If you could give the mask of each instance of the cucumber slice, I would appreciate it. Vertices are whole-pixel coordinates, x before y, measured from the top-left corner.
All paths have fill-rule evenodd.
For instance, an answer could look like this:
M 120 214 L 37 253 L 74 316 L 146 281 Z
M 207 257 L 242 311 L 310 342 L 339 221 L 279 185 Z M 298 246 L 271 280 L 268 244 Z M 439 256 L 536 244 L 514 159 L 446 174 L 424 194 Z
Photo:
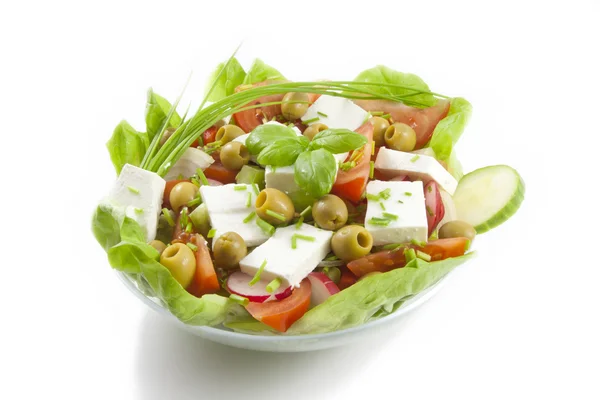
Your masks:
M 516 170 L 506 165 L 496 165 L 482 168 L 465 175 L 460 181 L 453 197 L 456 208 L 458 219 L 471 224 L 476 230 L 478 234 L 484 233 L 508 220 L 519 208 L 524 198 L 525 185 L 523 180 Z

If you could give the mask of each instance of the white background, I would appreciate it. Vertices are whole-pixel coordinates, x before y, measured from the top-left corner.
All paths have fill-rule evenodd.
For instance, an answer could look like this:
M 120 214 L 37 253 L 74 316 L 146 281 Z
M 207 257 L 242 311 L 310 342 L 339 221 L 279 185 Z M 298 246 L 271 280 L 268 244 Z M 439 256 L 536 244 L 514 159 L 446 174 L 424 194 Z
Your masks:
M 598 117 L 600 10 L 598 1 L 540 2 L 370 2 L 266 2 L 256 1 L 189 2 L 2 2 L 0 9 L 0 161 L 3 174 L 0 279 L 0 398 L 125 399 L 358 399 L 363 398 L 450 399 L 599 399 L 600 319 L 598 228 Z M 437 92 L 470 99 L 475 112 L 458 150 L 466 170 L 502 162 L 517 168 L 527 183 L 527 199 L 514 219 L 477 239 L 478 259 L 453 273 L 439 295 L 407 318 L 392 336 L 339 349 L 303 354 L 264 354 L 228 348 L 190 336 L 169 325 L 131 296 L 116 278 L 90 233 L 89 220 L 95 205 L 115 178 L 104 144 L 122 117 L 142 130 L 146 88 L 150 87 L 173 100 L 192 70 L 193 78 L 186 101 L 199 100 L 206 75 L 219 61 L 224 60 L 242 39 L 240 58 L 247 67 L 255 56 L 263 59 L 291 79 L 316 78 L 351 79 L 358 72 L 379 63 L 420 75 Z

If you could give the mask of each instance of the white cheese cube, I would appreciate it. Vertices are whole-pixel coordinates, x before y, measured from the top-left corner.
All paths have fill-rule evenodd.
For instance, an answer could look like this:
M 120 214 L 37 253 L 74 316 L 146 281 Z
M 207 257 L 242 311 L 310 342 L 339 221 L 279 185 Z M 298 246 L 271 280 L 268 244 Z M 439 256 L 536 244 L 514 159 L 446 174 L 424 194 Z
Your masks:
M 243 220 L 251 213 L 255 211 L 255 206 L 256 194 L 252 185 L 240 184 L 229 184 L 221 186 L 200 186 L 200 192 L 203 202 L 206 206 L 212 228 L 216 230 L 213 239 L 213 245 L 221 234 L 232 231 L 238 233 L 244 240 L 248 247 L 253 247 L 265 242 L 269 238 L 256 224 L 256 218 L 244 224 Z
M 418 241 L 427 241 L 428 235 L 428 229 L 423 182 L 388 181 L 390 182 L 376 180 L 368 183 L 367 188 L 367 194 L 380 197 L 376 200 L 368 199 L 367 211 L 365 221 L 365 227 L 371 234 L 373 238 L 373 245 L 378 246 L 393 243 L 407 243 L 414 239 Z M 387 225 L 373 223 L 371 218 L 388 220 Z
M 390 177 L 401 175 L 407 175 L 413 178 L 420 179 L 426 183 L 431 180 L 435 180 L 440 186 L 444 190 L 453 195 L 456 189 L 458 183 L 454 177 L 434 158 L 426 155 L 403 152 L 381 147 L 374 165 L 375 169 L 380 171 L 387 176 Z
M 326 95 L 322 95 L 308 108 L 306 114 L 300 119 L 304 122 L 314 120 L 308 124 L 321 123 L 332 129 L 348 129 L 353 131 L 360 127 L 368 118 L 368 112 L 364 110 L 353 102 L 344 98 Z
M 302 134 L 300 130 L 295 126 L 289 126 L 296 134 L 298 136 L 302 136 Z M 288 126 L 286 125 L 276 121 L 270 121 L 264 124 L 267 125 L 275 125 Z
M 308 224 L 302 224 L 299 230 L 295 225 L 276 229 L 275 234 L 263 244 L 258 247 L 240 261 L 240 267 L 243 273 L 254 275 L 266 259 L 266 265 L 261 274 L 261 280 L 270 281 L 276 278 L 280 278 L 284 286 L 299 286 L 300 282 L 324 259 L 331 250 L 330 243 L 333 232 L 320 229 Z M 295 235 L 301 235 L 314 238 L 313 242 L 296 237 L 296 248 L 292 249 L 292 239 Z
M 294 179 L 294 173 L 295 169 L 294 165 L 290 165 L 292 166 L 278 167 L 274 168 L 268 165 L 265 169 L 265 184 L 267 188 L 274 188 L 279 190 L 285 193 L 293 193 L 300 190 Z
M 137 221 L 146 233 L 146 241 L 148 242 L 154 239 L 156 235 L 158 220 L 161 209 L 166 181 L 157 174 L 126 163 L 122 169 L 118 178 L 108 195 L 101 203 L 105 208 L 110 210 L 114 217 L 121 223 L 125 215 Z
M 169 170 L 165 176 L 166 181 L 177 179 L 179 175 L 183 175 L 184 179 L 188 179 L 195 174 L 197 169 L 199 168 L 203 170 L 209 167 L 214 161 L 213 157 L 201 150 L 196 148 L 190 147 L 185 151 L 181 157 Z

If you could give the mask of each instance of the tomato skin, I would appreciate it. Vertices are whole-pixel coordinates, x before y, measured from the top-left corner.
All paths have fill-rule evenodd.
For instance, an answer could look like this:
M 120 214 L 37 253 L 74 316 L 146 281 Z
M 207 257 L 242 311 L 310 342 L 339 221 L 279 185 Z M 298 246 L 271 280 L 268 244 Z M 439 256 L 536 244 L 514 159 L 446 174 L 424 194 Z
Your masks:
M 290 296 L 282 300 L 262 303 L 250 303 L 246 306 L 246 310 L 256 319 L 273 328 L 281 332 L 285 332 L 292 324 L 303 316 L 309 308 L 311 293 L 311 285 L 309 279 L 304 279 L 300 284 L 300 288 L 295 288 Z
M 187 291 L 197 297 L 201 297 L 205 294 L 215 293 L 220 290 L 220 286 L 206 241 L 204 239 L 200 234 L 194 234 L 189 241 L 198 248 L 195 252 L 196 260 L 196 270 L 193 277 L 192 282 L 187 289 Z
M 173 180 L 167 181 L 165 187 L 163 195 L 163 200 L 162 207 L 171 209 L 170 200 L 170 194 L 172 190 L 178 183 L 185 182 L 190 182 L 190 180 L 182 179 L 177 179 Z
M 217 181 L 224 184 L 235 183 L 237 174 L 240 171 L 234 170 L 229 170 L 224 167 L 220 162 L 215 162 L 206 169 L 204 171 L 205 176 L 210 179 Z
M 339 290 L 343 290 L 351 286 L 357 282 L 357 278 L 349 269 L 344 267 L 345 268 L 340 268 L 341 270 L 341 275 L 340 280 L 338 284 Z
M 371 272 L 387 272 L 394 269 L 404 267 L 406 262 L 402 249 L 397 251 L 383 251 L 371 254 L 350 262 L 347 266 L 349 270 L 359 277 Z M 407 246 L 423 252 L 431 256 L 431 261 L 437 261 L 449 258 L 462 256 L 466 252 L 469 241 L 467 238 L 459 237 L 460 238 L 439 239 L 428 242 L 424 248 L 412 245 Z

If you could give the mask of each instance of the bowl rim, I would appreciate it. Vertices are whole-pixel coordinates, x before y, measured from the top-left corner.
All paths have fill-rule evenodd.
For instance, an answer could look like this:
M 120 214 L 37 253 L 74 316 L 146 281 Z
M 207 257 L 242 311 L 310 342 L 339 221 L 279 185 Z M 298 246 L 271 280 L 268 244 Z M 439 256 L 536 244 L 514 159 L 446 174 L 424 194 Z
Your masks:
M 238 339 L 257 343 L 280 342 L 291 342 L 301 340 L 311 340 L 330 339 L 359 332 L 365 329 L 376 327 L 398 318 L 412 311 L 428 301 L 438 292 L 446 281 L 448 276 L 455 271 L 451 271 L 431 286 L 407 300 L 394 312 L 378 319 L 355 326 L 330 332 L 322 333 L 294 335 L 255 335 L 227 330 L 216 327 L 189 325 L 181 321 L 176 317 L 167 309 L 143 294 L 129 277 L 124 273 L 119 271 L 115 271 L 125 286 L 137 297 L 150 308 L 189 331 L 194 331 L 201 332 L 212 335 L 219 335 L 226 338 L 235 340 Z

